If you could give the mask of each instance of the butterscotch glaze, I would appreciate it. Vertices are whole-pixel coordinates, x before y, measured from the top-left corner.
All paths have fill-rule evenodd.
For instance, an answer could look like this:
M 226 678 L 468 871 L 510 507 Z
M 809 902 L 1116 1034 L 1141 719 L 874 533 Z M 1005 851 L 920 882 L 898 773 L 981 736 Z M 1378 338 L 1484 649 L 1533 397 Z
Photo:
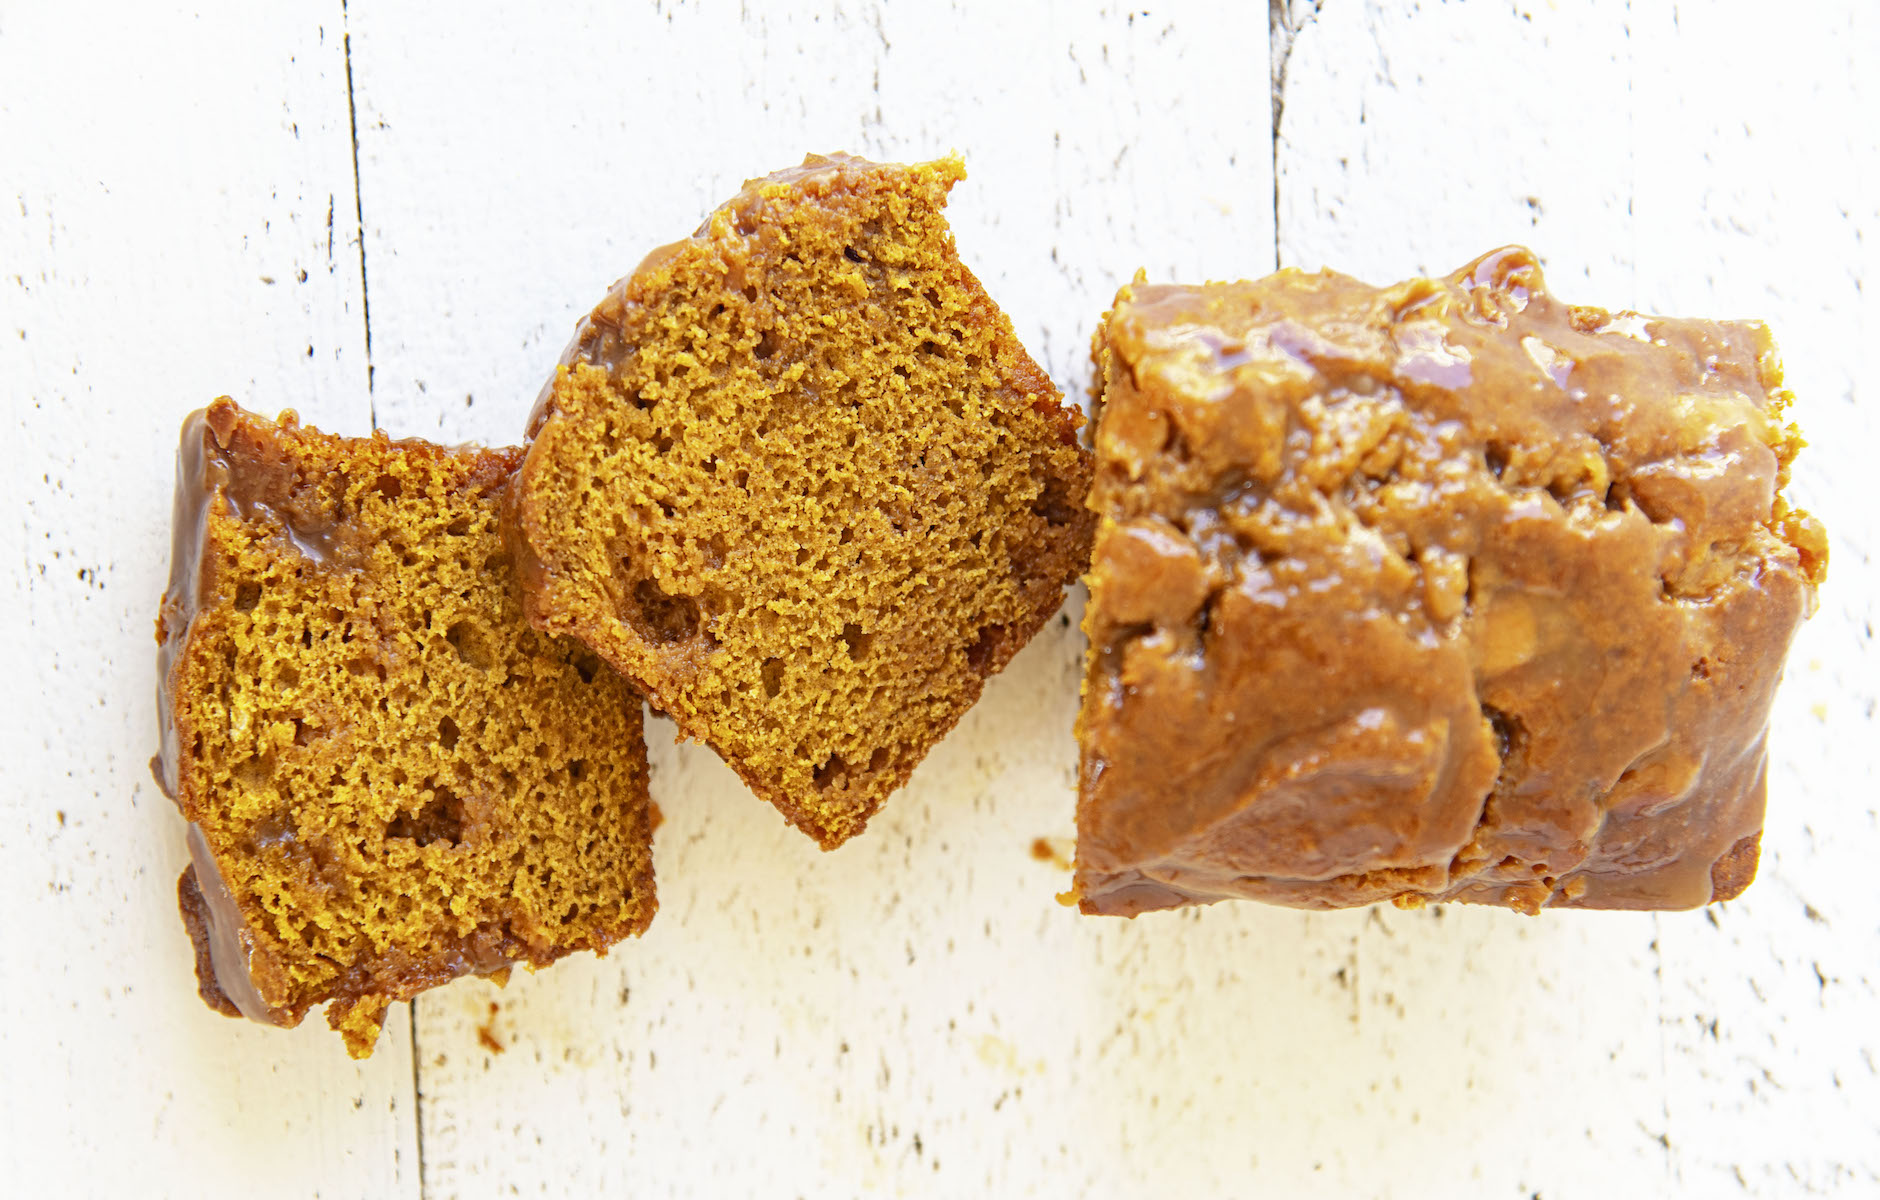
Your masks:
M 1283 272 L 1254 283 L 1124 287 L 1095 342 L 1100 408 L 1091 506 L 1100 514 L 1084 625 L 1092 643 L 1082 713 L 1077 887 L 1084 911 L 1121 914 L 1240 896 L 1310 907 L 1464 900 L 1516 907 L 1685 908 L 1737 895 L 1753 876 L 1764 802 L 1768 711 L 1784 653 L 1826 570 L 1823 528 L 1780 497 L 1799 440 L 1770 332 L 1760 323 L 1677 320 L 1566 305 L 1549 295 L 1530 252 L 1506 247 L 1447 276 L 1376 288 L 1334 273 Z

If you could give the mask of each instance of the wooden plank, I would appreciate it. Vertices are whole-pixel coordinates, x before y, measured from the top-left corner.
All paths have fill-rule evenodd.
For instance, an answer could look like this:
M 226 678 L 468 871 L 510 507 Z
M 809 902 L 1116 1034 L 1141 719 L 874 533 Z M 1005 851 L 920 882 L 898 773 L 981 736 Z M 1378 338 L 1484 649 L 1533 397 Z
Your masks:
M 375 1060 L 355 1066 L 318 1019 L 290 1034 L 223 1019 L 197 1000 L 191 948 L 176 912 L 176 877 L 186 862 L 182 824 L 145 765 L 155 748 L 153 618 L 167 577 L 174 437 L 185 413 L 223 391 L 264 410 L 292 405 L 313 421 L 360 433 L 369 427 L 341 6 L 332 2 L 313 20 L 234 3 L 181 12 L 13 5 L 0 20 L 0 95 L 8 187 L 0 220 L 0 376 L 9 381 L 3 489 L 9 571 L 3 650 L 13 681 L 0 725 L 7 784 L 0 795 L 0 904 L 12 934 L 0 975 L 0 1121 L 9 1195 L 417 1195 L 414 1082 L 405 1016 L 395 1018 Z
M 1821 614 L 1803 631 L 1776 714 L 1770 815 L 1762 880 L 1743 900 L 1706 914 L 1549 916 L 1534 923 L 1496 912 L 1382 913 L 1359 946 L 1378 1063 L 1404 1095 L 1364 1114 L 1419 1133 L 1385 1149 L 1371 1178 L 1407 1179 L 1420 1161 L 1453 1162 L 1487 1187 L 1556 1196 L 1666 1191 L 1709 1196 L 1727 1187 L 1774 1195 L 1871 1187 L 1876 1166 L 1875 935 L 1861 881 L 1877 852 L 1873 753 L 1864 730 L 1873 713 L 1871 506 L 1846 492 L 1876 431 L 1854 400 L 1876 377 L 1858 348 L 1872 343 L 1874 258 L 1873 125 L 1830 115 L 1873 111 L 1873 93 L 1854 65 L 1874 61 L 1874 22 L 1867 12 L 1837 7 L 1838 25 L 1774 22 L 1758 7 L 1599 3 L 1432 7 L 1406 4 L 1328 5 L 1294 42 L 1278 156 L 1282 261 L 1312 268 L 1324 263 L 1379 281 L 1448 268 L 1498 241 L 1525 240 L 1548 258 L 1551 286 L 1574 301 L 1694 315 L 1765 315 L 1785 341 L 1801 419 L 1816 442 L 1800 464 L 1794 495 L 1829 519 L 1837 556 Z
M 427 1182 L 437 1194 L 621 1190 L 677 1195 L 842 1194 L 880 1190 L 1061 1194 L 1150 1186 L 1226 1192 L 1260 1163 L 1270 1178 L 1309 1181 L 1312 1127 L 1331 1131 L 1359 1082 L 1323 1075 L 1314 1042 L 1349 1028 L 1348 954 L 1357 920 L 1232 907 L 1129 924 L 1081 920 L 1052 901 L 1068 874 L 1030 857 L 1034 838 L 1072 835 L 1074 718 L 1081 651 L 1074 609 L 1022 655 L 858 843 L 825 857 L 758 802 L 703 748 L 670 746 L 671 726 L 652 723 L 662 913 L 647 938 L 604 961 L 574 960 L 499 990 L 461 984 L 418 1002 Z M 681 236 L 745 178 L 828 148 L 906 159 L 961 149 L 972 172 L 950 208 L 961 249 L 1062 387 L 1082 393 L 1089 329 L 1138 264 L 1163 278 L 1265 273 L 1273 264 L 1265 13 L 1167 14 L 981 4 L 715 10 L 582 8 L 461 31 L 384 5 L 352 5 L 379 419 L 393 431 L 511 439 L 579 312 L 654 245 Z
M 1300 27 L 1285 66 L 1284 111 L 1277 148 L 1281 262 L 1312 271 L 1328 266 L 1381 284 L 1418 274 L 1444 274 L 1495 245 L 1522 241 L 1542 256 L 1552 288 L 1575 299 L 1621 305 L 1633 297 L 1633 231 L 1629 211 L 1633 165 L 1633 63 L 1625 0 L 1568 0 L 1489 7 L 1392 0 L 1360 6 L 1331 0 L 1321 8 L 1296 0 L 1291 9 Z
M 1270 147 L 1263 76 L 1245 66 L 1267 43 L 1253 14 L 1172 24 L 1132 12 L 1012 14 L 1000 5 L 912 6 L 905 12 L 870 3 L 825 14 L 784 6 L 638 8 L 592 4 L 456 31 L 395 7 L 363 2 L 352 7 L 379 416 L 396 433 L 510 442 L 579 315 L 650 248 L 684 235 L 748 177 L 797 162 L 805 152 L 839 149 L 895 160 L 963 152 L 973 176 L 956 190 L 950 211 L 963 253 L 1013 317 L 1021 337 L 1067 391 L 1087 380 L 1088 331 L 1118 285 L 1140 265 L 1161 277 L 1270 270 Z M 974 63 L 970 74 L 943 68 L 948 53 Z
M 1880 385 L 1872 351 L 1880 342 L 1880 169 L 1880 91 L 1870 78 L 1880 54 L 1880 25 L 1870 4 L 1815 11 L 1825 20 L 1771 20 L 1759 5 L 1732 3 L 1667 7 L 1634 17 L 1638 50 L 1668 83 L 1645 95 L 1650 121 L 1641 120 L 1637 210 L 1641 301 L 1655 309 L 1758 316 L 1768 320 L 1783 348 L 1799 421 L 1812 443 L 1797 462 L 1792 494 L 1826 521 L 1834 543 L 1820 610 L 1800 633 L 1774 714 L 1769 809 L 1759 881 L 1740 901 L 1719 908 L 1711 921 L 1663 921 L 1668 1137 L 1678 1181 L 1692 1195 L 1871 1194 L 1880 1188 L 1880 930 L 1873 916 L 1872 864 L 1880 859 L 1880 781 L 1872 733 L 1880 669 L 1875 647 L 1874 503 L 1865 493 L 1880 425 L 1872 406 Z

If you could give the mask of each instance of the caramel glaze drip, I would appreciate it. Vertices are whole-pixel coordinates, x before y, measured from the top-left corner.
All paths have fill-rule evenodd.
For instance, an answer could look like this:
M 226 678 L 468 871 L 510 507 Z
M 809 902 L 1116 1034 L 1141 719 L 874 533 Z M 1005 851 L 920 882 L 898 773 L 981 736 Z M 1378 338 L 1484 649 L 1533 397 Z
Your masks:
M 1735 896 L 1753 879 L 1764 804 L 1768 710 L 1788 644 L 1826 571 L 1825 531 L 1780 496 L 1801 437 L 1782 418 L 1789 400 L 1770 333 L 1761 323 L 1675 320 L 1565 305 L 1548 294 L 1532 253 L 1511 246 L 1445 277 L 1376 288 L 1334 273 L 1283 272 L 1256 283 L 1124 287 L 1095 343 L 1101 409 L 1091 506 L 1100 513 L 1085 625 L 1091 644 L 1083 712 L 1076 889 L 1083 912 L 1123 914 L 1241 896 L 1312 908 L 1460 900 L 1516 907 L 1687 908 Z
M 157 622 L 159 752 L 151 761 L 151 771 L 165 794 L 183 811 L 173 672 L 195 615 L 216 591 L 217 556 L 204 554 L 210 512 L 218 501 L 243 520 L 259 516 L 277 523 L 285 539 L 315 562 L 325 562 L 335 549 L 329 524 L 312 511 L 303 511 L 292 503 L 293 467 L 285 456 L 260 445 L 249 446 L 254 464 L 236 472 L 229 450 L 239 428 L 239 409 L 225 399 L 186 418 L 180 437 L 173 507 L 171 574 Z M 259 993 L 250 970 L 256 944 L 240 909 L 217 866 L 198 821 L 189 820 L 186 839 L 191 861 L 178 884 L 179 908 L 195 950 L 200 993 L 205 1003 L 220 1012 L 278 1026 L 296 1026 L 302 1013 L 269 1004 Z M 282 427 L 291 430 L 297 425 L 293 413 L 282 413 Z

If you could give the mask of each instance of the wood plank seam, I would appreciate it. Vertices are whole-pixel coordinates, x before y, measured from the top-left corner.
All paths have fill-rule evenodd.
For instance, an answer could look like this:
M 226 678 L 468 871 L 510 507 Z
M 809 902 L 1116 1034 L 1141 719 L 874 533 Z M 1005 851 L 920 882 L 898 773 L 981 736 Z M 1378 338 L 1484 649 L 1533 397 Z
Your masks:
M 355 188 L 355 210 L 356 232 L 360 263 L 364 341 L 369 409 L 373 427 L 377 429 L 376 405 L 374 399 L 374 374 L 366 239 L 364 234 L 362 192 L 359 161 L 359 144 L 350 29 L 343 27 L 348 23 L 349 15 L 346 0 L 342 0 L 343 43 L 352 170 Z
M 367 248 L 363 217 L 363 191 L 360 168 L 357 109 L 348 0 L 341 0 L 342 38 L 351 162 L 355 192 L 355 232 L 359 255 L 363 335 L 369 413 L 373 429 L 378 427 L 376 408 Z M 406 1001 L 410 1042 L 410 1069 L 412 1084 L 415 1139 L 420 1200 L 429 1195 L 430 1188 L 425 1159 L 423 1085 L 416 1000 Z
M 1272 174 L 1275 270 L 1285 265 L 1282 258 L 1280 222 L 1280 131 L 1285 102 L 1286 77 L 1294 40 L 1303 29 L 1317 20 L 1324 0 L 1299 0 L 1307 6 L 1301 14 L 1293 11 L 1294 0 L 1269 0 L 1269 54 L 1270 58 Z

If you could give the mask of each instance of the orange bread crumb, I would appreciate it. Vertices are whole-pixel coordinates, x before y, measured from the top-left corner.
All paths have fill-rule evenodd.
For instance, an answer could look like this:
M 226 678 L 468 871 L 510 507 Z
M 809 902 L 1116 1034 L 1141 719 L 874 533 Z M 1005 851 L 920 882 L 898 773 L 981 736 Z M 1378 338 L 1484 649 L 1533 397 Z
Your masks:
M 533 440 L 508 515 L 536 627 L 580 638 L 631 679 L 691 737 L 713 746 L 753 789 L 827 849 L 853 836 L 1051 614 L 1086 563 L 1093 519 L 1083 506 L 1091 465 L 1075 436 L 1079 423 L 957 254 L 941 208 L 963 169 L 957 159 L 905 167 L 836 156 L 752 182 L 688 240 L 655 251 L 584 321 L 531 426 Z
M 450 450 L 420 442 L 341 438 L 252 416 L 224 397 L 186 422 L 179 460 L 175 562 L 161 617 L 160 778 L 190 823 L 191 865 L 178 885 L 182 909 L 196 946 L 202 994 L 212 1008 L 290 1026 L 320 1002 L 356 1057 L 370 1053 L 387 1005 L 466 973 L 499 973 L 516 961 L 541 966 L 577 949 L 601 950 L 644 929 L 655 910 L 640 699 L 577 644 L 552 640 L 526 627 L 498 527 L 499 505 L 520 451 Z

